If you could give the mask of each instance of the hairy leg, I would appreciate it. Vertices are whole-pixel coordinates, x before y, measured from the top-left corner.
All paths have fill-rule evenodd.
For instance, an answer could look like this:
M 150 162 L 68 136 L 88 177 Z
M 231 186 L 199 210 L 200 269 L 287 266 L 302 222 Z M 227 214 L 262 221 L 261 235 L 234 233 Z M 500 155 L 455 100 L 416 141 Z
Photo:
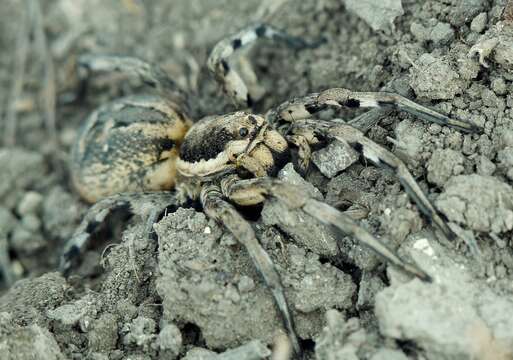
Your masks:
M 297 355 L 301 354 L 301 350 L 295 328 L 294 323 L 284 292 L 280 277 L 270 257 L 262 247 L 259 242 L 251 226 L 237 211 L 233 206 L 224 199 L 220 188 L 213 185 L 205 185 L 201 192 L 201 201 L 205 212 L 208 216 L 224 225 L 246 249 L 254 264 L 257 269 L 261 274 L 265 282 L 270 289 L 272 293 L 283 320 L 284 326 L 289 335 L 292 346 Z
M 282 121 L 293 122 L 299 120 L 311 118 L 315 113 L 328 107 L 369 108 L 390 108 L 405 111 L 424 120 L 452 127 L 460 131 L 468 133 L 477 133 L 482 132 L 482 129 L 475 125 L 465 121 L 450 118 L 443 114 L 424 106 L 418 104 L 398 94 L 383 92 L 356 92 L 342 88 L 333 88 L 317 93 L 313 93 L 303 97 L 287 101 L 268 113 L 267 117 L 271 122 Z
M 295 135 L 290 135 L 286 138 L 289 143 L 293 145 L 297 148 L 297 155 L 293 158 L 293 162 L 297 172 L 303 176 L 307 174 L 310 166 L 311 161 L 312 151 L 308 139 L 305 135 L 301 134 L 293 134 Z
M 292 125 L 303 129 L 308 127 L 322 131 L 327 136 L 347 143 L 366 159 L 378 166 L 393 172 L 397 177 L 411 199 L 415 202 L 419 209 L 429 221 L 433 223 L 444 235 L 449 240 L 455 239 L 457 236 L 451 229 L 443 218 L 439 214 L 422 190 L 404 163 L 389 150 L 367 138 L 362 132 L 348 125 L 342 124 L 335 124 L 323 121 L 314 121 L 304 120 Z M 467 243 L 474 256 L 480 253 L 477 243 Z
M 351 217 L 337 210 L 329 205 L 305 195 L 304 192 L 292 185 L 276 179 L 267 177 L 257 178 L 245 180 L 240 180 L 235 176 L 223 180 L 222 185 L 223 191 L 228 198 L 236 203 L 243 205 L 248 205 L 262 202 L 269 197 L 273 197 L 284 203 L 288 207 L 292 209 L 300 209 L 324 224 L 330 225 L 347 235 L 351 236 L 374 251 L 381 256 L 387 261 L 405 272 L 427 281 L 431 280 L 430 276 L 415 265 L 410 264 L 401 259 L 397 254 L 363 228 L 354 222 Z
M 166 208 L 179 206 L 173 193 L 169 192 L 159 192 L 157 193 L 125 193 L 112 196 L 99 201 L 90 208 L 70 239 L 65 243 L 59 266 L 60 271 L 65 274 L 68 274 L 74 264 L 81 256 L 91 241 L 92 235 L 100 229 L 110 215 L 117 212 L 140 216 L 143 220 L 147 222 L 147 227 L 150 232 L 151 227 L 158 217 Z
M 81 87 L 86 91 L 87 87 L 87 81 L 92 73 L 105 73 L 118 72 L 139 77 L 142 82 L 158 90 L 162 96 L 175 102 L 179 105 L 187 108 L 188 104 L 187 94 L 158 66 L 134 57 L 86 54 L 79 57 L 78 61 L 79 71 L 79 75 L 83 83 Z
M 295 49 L 300 49 L 316 47 L 325 40 L 309 43 L 299 37 L 292 36 L 267 24 L 260 23 L 245 28 L 234 34 L 220 41 L 215 45 L 210 54 L 207 63 L 209 69 L 214 75 L 226 93 L 234 102 L 237 106 L 251 107 L 258 96 L 258 94 L 251 93 L 251 88 L 257 88 L 254 72 L 248 62 L 243 60 L 242 65 L 233 62 L 235 55 L 241 55 L 259 39 L 268 39 L 283 42 L 288 46 Z M 251 87 L 247 86 L 251 83 Z

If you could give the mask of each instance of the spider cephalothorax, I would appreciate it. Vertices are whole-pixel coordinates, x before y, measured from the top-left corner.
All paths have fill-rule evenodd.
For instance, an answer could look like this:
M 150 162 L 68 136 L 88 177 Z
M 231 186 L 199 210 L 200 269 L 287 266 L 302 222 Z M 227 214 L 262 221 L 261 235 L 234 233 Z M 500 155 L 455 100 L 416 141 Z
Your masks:
M 236 112 L 222 116 L 205 118 L 196 123 L 187 134 L 180 149 L 180 157 L 177 163 L 178 170 L 181 175 L 192 177 L 203 177 L 219 173 L 225 173 L 231 170 L 245 170 L 257 177 L 274 175 L 286 162 L 288 158 L 288 144 L 281 134 L 270 127 L 266 120 L 261 116 L 245 112 Z
M 73 260 L 79 256 L 90 240 L 91 235 L 113 210 L 122 209 L 146 217 L 150 225 L 167 206 L 181 206 L 182 198 L 168 190 L 187 188 L 184 193 L 192 200 L 198 200 L 207 216 L 222 223 L 245 248 L 271 290 L 295 352 L 300 353 L 299 341 L 279 276 L 270 258 L 257 239 L 252 227 L 237 211 L 235 205 L 242 206 L 260 204 L 271 196 L 290 209 L 299 210 L 361 242 L 404 271 L 427 281 L 431 278 L 415 265 L 406 262 L 371 234 L 357 224 L 346 214 L 306 194 L 295 186 L 276 179 L 275 175 L 290 159 L 290 148 L 294 149 L 295 164 L 302 174 L 308 171 L 312 146 L 336 140 L 345 142 L 367 160 L 395 173 L 408 194 L 425 216 L 449 239 L 455 235 L 427 198 L 402 161 L 391 152 L 364 136 L 363 132 L 344 123 L 311 119 L 317 112 L 328 107 L 391 107 L 408 112 L 425 120 L 451 126 L 468 133 L 480 131 L 470 123 L 453 119 L 395 94 L 386 93 L 354 92 L 343 88 L 330 89 L 285 102 L 263 116 L 243 111 L 205 118 L 194 123 L 188 118 L 185 104 L 180 103 L 184 93 L 175 89 L 174 84 L 159 68 L 134 58 L 87 56 L 80 64 L 90 71 L 127 71 L 138 74 L 144 82 L 158 88 L 162 96 L 134 96 L 118 100 L 102 107 L 90 116 L 78 136 L 72 156 L 72 178 L 80 194 L 89 202 L 96 202 L 65 247 L 61 265 L 62 271 L 69 272 Z M 238 66 L 231 61 L 238 51 L 260 38 L 284 39 L 289 44 L 297 47 L 306 43 L 260 23 L 248 28 L 220 42 L 213 50 L 207 64 L 236 104 L 246 106 L 259 97 L 256 77 L 246 60 L 239 59 Z

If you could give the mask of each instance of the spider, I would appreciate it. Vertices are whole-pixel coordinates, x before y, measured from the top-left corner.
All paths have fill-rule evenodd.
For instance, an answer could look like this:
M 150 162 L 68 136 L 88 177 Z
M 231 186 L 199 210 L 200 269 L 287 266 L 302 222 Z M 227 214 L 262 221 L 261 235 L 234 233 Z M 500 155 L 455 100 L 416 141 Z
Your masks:
M 156 88 L 160 95 L 126 97 L 104 105 L 90 115 L 81 130 L 72 151 L 71 173 L 75 188 L 86 201 L 94 203 L 72 237 L 65 245 L 60 267 L 66 274 L 89 243 L 92 235 L 113 211 L 122 210 L 145 217 L 150 228 L 165 208 L 183 206 L 186 200 L 199 202 L 206 215 L 224 225 L 245 248 L 272 293 L 294 351 L 300 355 L 301 348 L 279 276 L 269 256 L 259 242 L 252 227 L 235 208 L 260 204 L 271 196 L 292 209 L 297 209 L 357 240 L 403 271 L 429 282 L 430 276 L 417 266 L 403 260 L 383 243 L 339 210 L 307 195 L 300 189 L 276 179 L 277 172 L 292 159 L 295 168 L 304 175 L 309 169 L 312 147 L 338 140 L 347 143 L 367 160 L 396 174 L 405 190 L 424 215 L 450 240 L 456 236 L 430 202 L 402 161 L 387 149 L 366 138 L 362 132 L 344 123 L 313 119 L 316 113 L 329 107 L 370 108 L 393 108 L 406 111 L 422 119 L 453 127 L 463 132 L 472 133 L 481 131 L 475 125 L 451 118 L 395 94 L 380 92 L 355 92 L 340 88 L 333 88 L 288 101 L 262 115 L 242 111 L 216 116 L 209 116 L 194 123 L 188 116 L 187 97 L 159 67 L 135 58 L 85 55 L 80 60 L 80 67 L 86 70 L 85 77 L 92 72 L 119 71 L 137 75 L 147 84 Z M 250 108 L 261 95 L 256 76 L 243 52 L 263 38 L 283 41 L 294 48 L 317 46 L 265 24 L 258 24 L 246 28 L 220 41 L 212 50 L 207 64 L 224 91 L 239 107 Z

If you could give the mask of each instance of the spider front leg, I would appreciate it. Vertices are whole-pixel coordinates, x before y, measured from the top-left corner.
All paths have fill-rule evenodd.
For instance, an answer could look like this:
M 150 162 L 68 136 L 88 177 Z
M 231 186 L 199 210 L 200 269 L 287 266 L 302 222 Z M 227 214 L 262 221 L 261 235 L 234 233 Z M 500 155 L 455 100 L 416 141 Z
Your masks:
M 270 111 L 267 116 L 268 120 L 272 122 L 281 121 L 293 122 L 299 120 L 311 118 L 313 114 L 330 106 L 337 107 L 360 108 L 393 108 L 407 112 L 423 120 L 449 126 L 466 133 L 478 133 L 483 132 L 481 128 L 474 124 L 460 120 L 450 118 L 443 114 L 414 102 L 400 95 L 386 92 L 356 92 L 342 88 L 332 88 L 319 93 L 315 93 L 283 103 L 274 110 Z
M 264 91 L 257 83 L 256 75 L 249 62 L 244 55 L 257 40 L 262 39 L 269 39 L 283 42 L 288 46 L 295 49 L 313 48 L 324 42 L 324 39 L 319 41 L 310 43 L 301 38 L 290 35 L 267 24 L 260 23 L 255 25 L 250 26 L 222 40 L 215 45 L 211 52 L 207 61 L 208 68 L 214 75 L 217 81 L 221 84 L 223 89 L 237 106 L 252 107 L 255 101 L 259 100 Z
M 176 207 L 178 202 L 174 195 L 169 192 L 158 192 L 154 193 L 127 193 L 115 195 L 101 200 L 96 203 L 90 208 L 70 239 L 65 243 L 61 257 L 59 266 L 59 270 L 64 274 L 68 274 L 73 267 L 74 263 L 78 261 L 91 241 L 92 237 L 101 227 L 110 216 L 115 213 L 122 213 L 128 215 L 136 215 L 142 217 L 147 223 L 148 233 L 151 232 L 153 223 L 157 221 L 160 214 L 168 207 Z
M 302 353 L 292 316 L 284 292 L 280 277 L 270 257 L 260 244 L 251 226 L 237 211 L 233 206 L 224 199 L 223 194 L 218 186 L 212 185 L 204 185 L 201 191 L 201 202 L 205 212 L 209 217 L 223 224 L 246 249 L 255 266 L 262 276 L 266 284 L 270 289 L 281 315 L 286 331 L 287 331 L 294 350 L 298 356 Z
M 222 185 L 223 193 L 231 200 L 240 205 L 251 205 L 263 202 L 267 197 L 273 197 L 284 203 L 289 209 L 300 209 L 322 223 L 332 226 L 346 235 L 351 236 L 374 251 L 388 262 L 407 273 L 426 281 L 431 281 L 431 277 L 418 267 L 403 260 L 393 251 L 363 228 L 356 224 L 350 217 L 327 204 L 307 196 L 302 189 L 274 178 L 264 177 L 242 180 L 238 179 L 235 175 L 222 180 Z
M 411 199 L 415 202 L 419 209 L 429 221 L 433 223 L 444 235 L 449 240 L 455 239 L 457 236 L 451 229 L 446 222 L 439 214 L 422 190 L 406 166 L 400 159 L 387 149 L 369 139 L 360 131 L 348 125 L 340 124 L 333 124 L 325 122 L 304 120 L 304 124 L 316 128 L 323 126 L 323 131 L 327 136 L 349 144 L 354 149 L 362 155 L 366 159 L 378 166 L 386 169 L 395 173 L 401 184 Z M 471 252 L 475 255 L 479 255 L 480 251 L 476 242 L 468 243 Z M 297 123 L 298 127 L 301 124 Z
M 83 92 L 87 91 L 87 83 L 92 73 L 110 73 L 117 72 L 132 76 L 137 76 L 145 84 L 157 89 L 164 97 L 173 101 L 182 106 L 187 107 L 187 94 L 167 75 L 165 71 L 158 66 L 134 57 L 89 54 L 80 56 L 77 63 L 79 76 L 82 83 L 80 86 Z

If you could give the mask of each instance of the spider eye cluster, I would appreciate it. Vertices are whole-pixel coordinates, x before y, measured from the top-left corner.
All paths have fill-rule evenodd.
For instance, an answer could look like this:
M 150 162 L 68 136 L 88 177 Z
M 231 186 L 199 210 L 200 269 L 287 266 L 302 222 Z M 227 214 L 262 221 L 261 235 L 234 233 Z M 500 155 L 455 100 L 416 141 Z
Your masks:
M 245 137 L 249 134 L 249 132 L 248 128 L 244 127 L 241 127 L 239 130 L 239 135 L 244 138 Z

